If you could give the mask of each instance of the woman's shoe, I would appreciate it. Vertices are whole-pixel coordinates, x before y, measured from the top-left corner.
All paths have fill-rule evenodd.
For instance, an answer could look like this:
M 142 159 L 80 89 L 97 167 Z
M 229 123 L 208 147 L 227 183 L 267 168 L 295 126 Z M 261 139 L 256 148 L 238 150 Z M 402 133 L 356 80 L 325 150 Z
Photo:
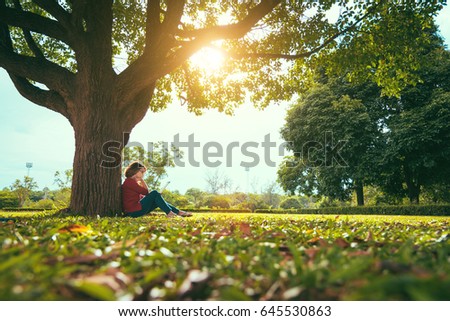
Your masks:
M 192 215 L 192 213 L 184 211 L 179 211 L 178 215 L 182 217 L 191 217 Z
M 171 213 L 170 211 L 167 215 L 166 213 L 167 218 L 173 218 L 177 217 L 177 214 L 171 211 Z

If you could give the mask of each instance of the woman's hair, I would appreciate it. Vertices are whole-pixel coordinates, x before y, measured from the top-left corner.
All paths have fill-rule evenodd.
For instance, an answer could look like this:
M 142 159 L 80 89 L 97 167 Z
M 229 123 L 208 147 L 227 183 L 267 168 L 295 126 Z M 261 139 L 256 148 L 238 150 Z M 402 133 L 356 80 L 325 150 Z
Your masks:
M 130 163 L 126 169 L 125 170 L 125 175 L 128 179 L 129 178 L 133 176 L 143 168 L 146 170 L 146 168 L 143 164 L 138 161 L 133 161 L 135 162 Z

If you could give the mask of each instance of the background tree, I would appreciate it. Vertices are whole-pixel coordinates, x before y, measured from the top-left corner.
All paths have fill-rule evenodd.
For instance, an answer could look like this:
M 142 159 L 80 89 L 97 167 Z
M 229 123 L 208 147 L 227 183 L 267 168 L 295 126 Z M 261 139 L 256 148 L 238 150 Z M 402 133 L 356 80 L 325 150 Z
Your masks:
M 189 110 L 199 114 L 202 108 L 214 108 L 230 113 L 234 107 L 243 103 L 247 92 L 252 92 L 252 102 L 261 107 L 272 101 L 289 98 L 293 91 L 282 86 L 290 86 L 292 79 L 279 71 L 293 66 L 294 76 L 302 64 L 285 64 L 276 59 L 301 59 L 322 51 L 319 58 L 345 44 L 354 56 L 376 50 L 377 58 L 386 54 L 392 59 L 376 60 L 373 73 L 380 84 L 392 87 L 393 82 L 409 83 L 416 80 L 406 77 L 418 62 L 410 60 L 419 43 L 427 40 L 420 32 L 442 6 L 440 1 L 403 2 L 385 1 L 348 3 L 340 0 L 341 14 L 335 23 L 330 23 L 325 17 L 325 12 L 330 9 L 334 1 L 303 2 L 274 0 L 250 1 L 188 1 L 184 0 L 112 1 L 0 0 L 0 67 L 6 70 L 20 94 L 31 101 L 61 114 L 68 119 L 75 132 L 75 153 L 71 203 L 70 208 L 73 212 L 86 215 L 113 214 L 121 211 L 120 188 L 121 167 L 120 154 L 133 128 L 145 115 L 148 109 L 158 111 L 167 106 L 173 92 L 186 103 Z M 188 58 L 201 48 L 210 45 L 218 46 L 230 55 L 221 72 L 210 76 L 206 82 L 204 72 L 189 62 Z M 379 45 L 387 39 L 377 38 L 377 30 L 370 26 L 397 13 L 409 12 L 410 26 L 395 29 L 395 40 L 384 46 Z M 118 54 L 127 55 L 127 65 L 118 69 L 115 61 Z M 365 61 L 358 60 L 360 69 L 367 71 L 367 66 L 373 66 L 369 56 Z M 229 77 L 231 71 L 246 77 Z M 389 70 L 401 71 L 393 78 Z M 345 33 L 349 38 L 338 38 Z M 228 24 L 221 24 L 226 17 Z
M 341 200 L 348 200 L 354 190 L 357 195 L 358 205 L 364 205 L 363 187 L 370 174 L 370 164 L 378 133 L 376 122 L 372 121 L 367 108 L 361 100 L 353 98 L 346 94 L 352 91 L 358 92 L 347 83 L 338 78 L 328 79 L 326 84 L 318 84 L 313 88 L 288 111 L 285 125 L 281 131 L 282 136 L 288 143 L 287 148 L 295 153 L 290 166 L 286 163 L 281 166 L 278 173 L 280 182 L 284 189 L 293 192 L 297 191 L 308 196 L 317 194 Z M 372 100 L 373 95 L 380 95 L 375 89 L 370 96 L 364 97 L 368 102 Z
M 23 181 L 16 179 L 16 181 L 11 185 L 11 189 L 12 191 L 17 197 L 19 201 L 19 207 L 22 207 L 25 202 L 29 197 L 32 191 L 38 188 L 37 184 L 32 177 L 26 176 L 25 175 Z
M 312 85 L 309 91 L 303 91 L 299 105 L 292 108 L 288 115 L 286 124 L 282 131 L 285 139 L 293 142 L 288 146 L 292 151 L 300 152 L 296 156 L 288 158 L 279 171 L 279 176 L 284 188 L 292 192 L 297 191 L 310 195 L 316 193 L 336 199 L 344 200 L 349 198 L 348 192 L 354 189 L 357 193 L 357 204 L 363 205 L 363 184 L 370 184 L 380 186 L 390 203 L 407 195 L 411 203 L 418 203 L 421 189 L 427 187 L 428 194 L 434 190 L 441 195 L 435 199 L 442 199 L 442 188 L 449 185 L 448 161 L 450 153 L 449 136 L 450 129 L 449 114 L 450 103 L 449 99 L 450 53 L 445 49 L 442 39 L 438 38 L 436 28 L 432 25 L 424 31 L 429 34 L 429 43 L 425 44 L 419 52 L 420 60 L 429 62 L 417 70 L 413 76 L 422 81 L 418 84 L 407 86 L 398 93 L 398 97 L 385 97 L 375 83 L 365 82 L 361 84 L 347 82 L 341 74 L 337 76 L 322 67 L 316 71 L 316 85 Z M 326 154 L 326 142 L 316 138 L 327 131 L 333 133 L 335 140 L 343 139 L 347 142 L 339 152 L 346 166 L 328 166 L 327 161 L 323 159 Z
M 58 187 L 60 190 L 64 191 L 70 189 L 71 185 L 72 185 L 73 169 L 69 169 L 64 171 L 64 175 L 60 173 L 62 172 L 56 171 L 54 175 L 54 182 Z
M 1 191 L 0 192 L 0 208 L 11 207 L 18 207 L 19 205 L 19 201 L 17 195 L 8 189 L 6 188 Z
M 263 188 L 262 192 L 262 196 L 264 201 L 269 207 L 274 208 L 278 207 L 280 203 L 281 199 L 281 197 L 279 193 L 280 189 L 279 185 L 275 182 L 270 182 Z
M 437 41 L 432 51 L 427 47 L 425 54 L 428 64 L 420 68 L 417 72 L 423 81 L 415 86 L 409 86 L 402 90 L 399 98 L 387 100 L 387 105 L 390 111 L 386 124 L 388 129 L 385 133 L 386 139 L 386 144 L 380 164 L 381 179 L 380 184 L 386 190 L 390 190 L 401 195 L 404 190 L 411 203 L 419 203 L 419 197 L 423 187 L 450 186 L 450 170 L 448 165 L 450 157 L 450 82 L 450 52 L 445 49 L 441 41 Z
M 198 188 L 189 188 L 186 192 L 185 194 L 193 205 L 198 208 L 199 206 L 200 208 L 203 202 L 207 194 L 207 193 Z
M 280 208 L 285 209 L 297 209 L 301 207 L 301 203 L 300 202 L 296 196 L 292 196 L 285 198 L 280 204 Z
M 206 175 L 205 179 L 207 186 L 206 188 L 209 193 L 214 194 L 218 194 L 220 193 L 225 194 L 229 194 L 235 192 L 234 189 L 232 180 L 224 173 L 219 171 L 220 170 L 216 170 L 213 172 L 208 172 Z

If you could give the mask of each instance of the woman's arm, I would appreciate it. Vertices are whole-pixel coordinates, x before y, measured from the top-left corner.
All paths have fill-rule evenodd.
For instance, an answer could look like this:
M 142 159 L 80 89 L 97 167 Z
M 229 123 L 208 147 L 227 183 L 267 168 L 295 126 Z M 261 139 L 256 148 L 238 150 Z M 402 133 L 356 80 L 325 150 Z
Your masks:
M 148 194 L 148 190 L 147 185 L 142 181 L 134 179 L 130 179 L 132 180 L 131 184 L 129 184 L 129 188 L 135 192 L 140 193 L 138 194 L 146 195 Z M 141 185 L 142 183 L 143 182 L 143 185 Z
M 137 182 L 139 186 L 145 188 L 148 192 L 148 187 L 146 183 L 143 178 L 142 178 L 137 181 Z

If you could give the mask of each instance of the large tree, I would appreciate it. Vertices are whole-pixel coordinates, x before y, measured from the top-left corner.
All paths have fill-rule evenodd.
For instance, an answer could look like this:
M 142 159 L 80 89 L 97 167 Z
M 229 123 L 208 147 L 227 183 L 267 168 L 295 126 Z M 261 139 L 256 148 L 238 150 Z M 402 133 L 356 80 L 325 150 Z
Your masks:
M 377 153 L 378 128 L 376 119 L 371 115 L 369 106 L 379 97 L 379 90 L 373 84 L 351 85 L 336 77 L 317 84 L 288 111 L 285 124 L 281 130 L 282 137 L 288 142 L 287 146 L 295 155 L 289 156 L 279 169 L 278 174 L 279 180 L 283 188 L 293 193 L 297 191 L 308 196 L 315 195 L 323 195 L 333 199 L 348 200 L 352 192 L 356 191 L 358 205 L 364 205 L 363 187 L 370 179 L 370 171 L 373 155 Z
M 16 194 L 19 201 L 19 207 L 22 207 L 27 199 L 28 199 L 32 191 L 36 189 L 38 186 L 37 184 L 32 177 L 26 176 L 25 175 L 23 181 L 16 179 L 16 180 L 11 186 L 11 190 L 12 190 L 14 194 Z
M 280 71 L 290 67 L 301 68 L 301 64 L 288 64 L 280 62 L 309 57 L 314 53 L 331 51 L 342 45 L 364 54 L 364 46 L 377 49 L 378 59 L 372 66 L 381 72 L 369 72 L 390 88 L 397 78 L 409 82 L 408 71 L 417 65 L 410 58 L 418 43 L 427 40 L 419 33 L 441 7 L 440 2 L 390 1 L 360 2 L 349 3 L 345 1 L 283 1 L 279 0 L 239 1 L 151 0 L 146 1 L 80 0 L 35 0 L 31 1 L 0 0 L 0 67 L 6 70 L 20 94 L 31 101 L 65 116 L 73 127 L 76 141 L 71 204 L 70 208 L 73 212 L 88 215 L 106 215 L 120 212 L 121 161 L 117 159 L 133 128 L 145 115 L 149 109 L 156 111 L 165 108 L 173 91 L 186 102 L 189 110 L 201 114 L 201 108 L 214 108 L 231 113 L 233 107 L 243 102 L 247 92 L 253 92 L 253 103 L 263 106 L 274 100 L 287 99 L 293 91 L 283 87 L 290 79 Z M 214 45 L 229 53 L 229 58 L 223 68 L 224 72 L 213 75 L 206 81 L 203 72 L 189 63 L 188 59 L 201 48 Z M 410 29 L 398 28 L 387 46 L 376 45 L 384 40 L 376 37 L 377 30 L 366 27 L 397 12 L 409 11 Z M 325 12 L 336 2 L 342 6 L 336 22 L 331 23 L 325 17 Z M 127 56 L 127 65 L 118 72 L 116 62 L 119 54 Z M 389 77 L 389 66 L 400 66 L 401 77 Z M 383 51 L 389 59 L 383 59 L 383 66 L 378 63 Z M 367 60 L 360 63 L 361 70 L 366 70 Z M 358 33 L 362 29 L 373 33 Z M 358 40 L 352 48 L 352 39 Z M 231 71 L 235 72 L 235 76 L 229 77 Z
M 450 182 L 450 169 L 449 165 L 450 153 L 450 52 L 446 50 L 440 40 L 437 38 L 433 48 L 426 48 L 424 54 L 429 63 L 416 71 L 424 82 L 414 86 L 409 86 L 402 90 L 399 99 L 386 99 L 385 104 L 388 109 L 387 117 L 384 121 L 386 125 L 386 144 L 378 168 L 379 175 L 377 181 L 385 191 L 401 196 L 406 194 L 411 203 L 419 203 L 419 197 L 423 188 L 431 188 L 435 186 L 448 186 Z

